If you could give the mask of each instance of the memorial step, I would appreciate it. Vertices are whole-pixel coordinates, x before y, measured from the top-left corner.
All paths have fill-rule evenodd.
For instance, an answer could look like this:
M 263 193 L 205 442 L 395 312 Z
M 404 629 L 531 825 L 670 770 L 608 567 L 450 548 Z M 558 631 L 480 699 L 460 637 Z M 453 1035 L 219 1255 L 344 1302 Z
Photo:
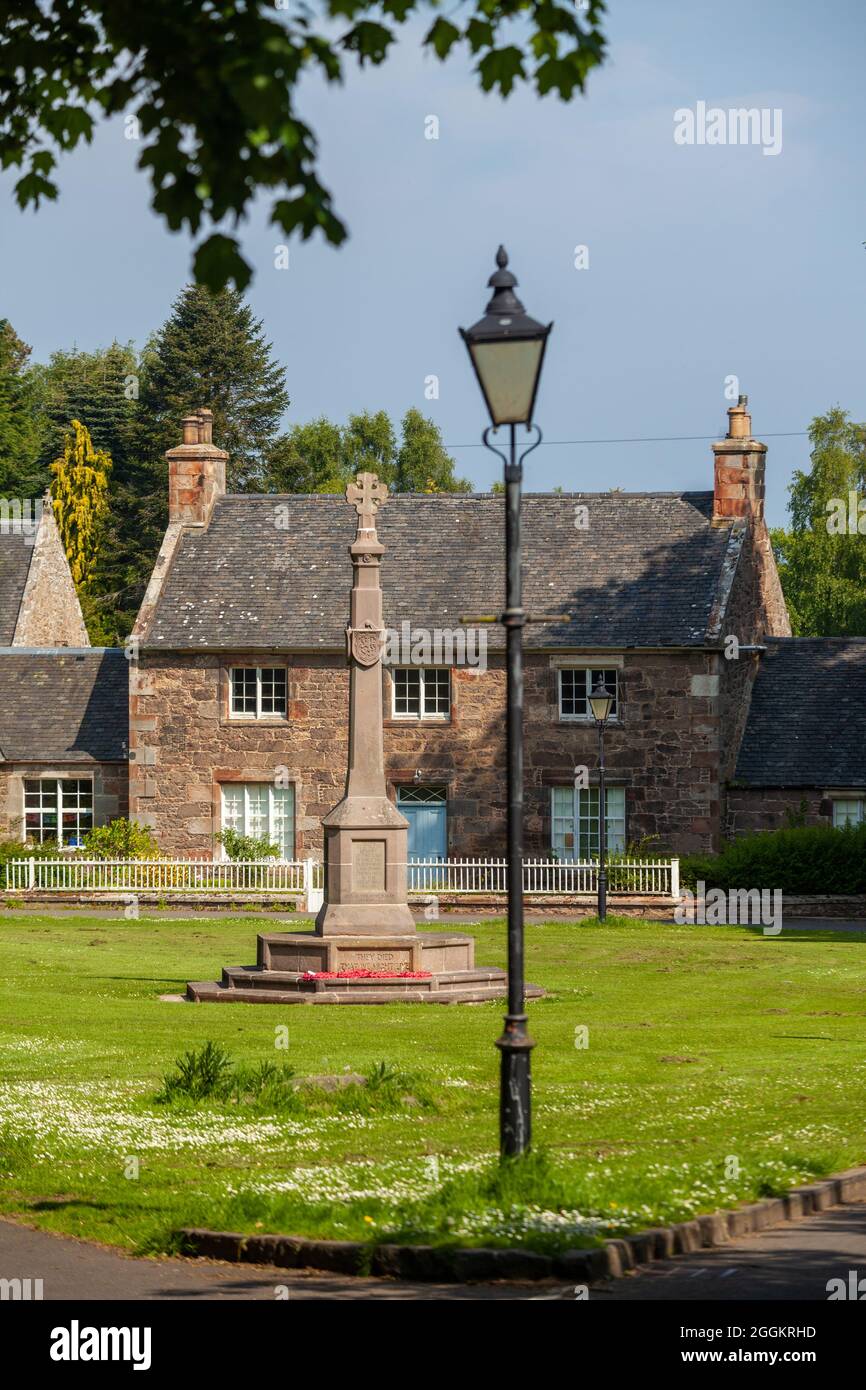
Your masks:
M 506 984 L 506 973 L 498 968 L 478 968 L 468 971 L 436 972 L 425 978 L 410 978 L 395 973 L 392 977 L 348 977 L 324 979 L 310 979 L 300 972 L 266 969 L 256 966 L 223 967 L 221 984 L 227 988 L 320 992 L 324 989 L 343 990 L 354 987 L 364 991 L 377 988 L 408 987 L 424 991 L 446 987 L 460 990 L 486 984 Z
M 380 988 L 364 990 L 328 988 L 317 990 L 266 989 L 223 985 L 214 981 L 194 981 L 187 984 L 187 998 L 192 1002 L 202 1003 L 215 1002 L 234 1003 L 304 1005 L 327 1004 L 384 1004 L 396 1002 L 463 1003 L 502 1001 L 506 995 L 505 980 L 498 983 L 476 983 L 470 988 L 458 988 L 451 984 L 428 990 L 416 988 L 420 982 L 396 981 L 393 987 L 382 988 L 386 981 L 373 981 Z M 537 997 L 543 991 L 531 986 L 526 991 L 528 997 Z M 334 982 L 319 982 L 326 985 Z

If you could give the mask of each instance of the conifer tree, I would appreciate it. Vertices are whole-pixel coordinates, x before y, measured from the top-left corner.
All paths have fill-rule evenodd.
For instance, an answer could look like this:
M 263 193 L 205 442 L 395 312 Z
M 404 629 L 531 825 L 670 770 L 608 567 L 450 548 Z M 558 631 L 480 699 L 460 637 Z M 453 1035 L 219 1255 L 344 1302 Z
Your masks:
M 108 511 L 108 475 L 112 466 L 111 459 L 105 451 L 94 450 L 89 431 L 79 420 L 73 419 L 71 432 L 66 435 L 63 455 L 51 464 L 52 481 L 51 492 L 53 510 L 75 585 L 78 591 L 86 589 L 94 576 L 103 528 Z
M 93 448 L 110 456 L 112 505 L 101 531 L 99 565 L 85 591 L 80 595 L 91 640 L 102 645 L 119 645 L 131 628 L 153 562 L 155 538 L 141 535 L 139 500 L 161 485 L 138 454 L 137 418 L 141 368 L 133 343 L 114 342 L 108 348 L 91 351 L 63 350 L 54 352 L 46 365 L 35 368 L 44 422 L 44 439 L 40 460 L 47 479 L 52 460 L 63 453 L 70 420 L 78 420 L 89 432 Z
M 228 490 L 242 491 L 263 486 L 265 451 L 273 441 L 288 401 L 283 370 L 274 360 L 260 324 L 240 295 L 230 289 L 215 295 L 200 287 L 188 286 L 178 295 L 166 324 L 149 340 L 139 363 L 118 359 L 115 366 L 105 362 L 102 381 L 121 385 L 133 373 L 139 383 L 138 400 L 126 400 L 122 390 L 111 389 L 100 398 L 97 429 L 115 433 L 119 453 L 112 477 L 113 502 L 98 571 L 88 596 L 91 606 L 100 611 L 101 630 L 108 642 L 120 643 L 131 629 L 153 567 L 167 524 L 168 482 L 164 452 L 180 443 L 182 417 L 202 405 L 214 411 L 214 442 L 229 452 Z M 122 416 L 113 413 L 123 398 Z
M 41 495 L 47 484 L 47 475 L 39 464 L 40 426 L 38 414 L 38 388 L 32 370 L 27 366 L 31 350 L 17 335 L 8 320 L 0 318 L 0 497 L 26 499 Z
M 181 417 L 204 405 L 214 412 L 213 433 L 215 443 L 228 452 L 227 483 L 229 491 L 256 491 L 264 485 L 266 453 L 276 438 L 282 416 L 289 405 L 284 370 L 273 358 L 271 345 L 265 338 L 261 324 L 241 295 L 231 288 L 214 294 L 202 286 L 187 285 L 175 301 L 169 318 L 145 349 L 140 413 L 143 452 L 155 465 L 167 449 L 178 443 Z
M 63 448 L 70 420 L 77 419 L 88 429 L 94 448 L 109 453 L 113 466 L 113 485 L 117 486 L 132 465 L 133 439 L 139 390 L 140 367 L 133 343 L 121 344 L 115 341 L 110 347 L 89 352 L 75 350 L 54 352 L 46 366 L 35 368 L 40 383 L 41 405 L 47 427 L 40 460 L 47 469 Z

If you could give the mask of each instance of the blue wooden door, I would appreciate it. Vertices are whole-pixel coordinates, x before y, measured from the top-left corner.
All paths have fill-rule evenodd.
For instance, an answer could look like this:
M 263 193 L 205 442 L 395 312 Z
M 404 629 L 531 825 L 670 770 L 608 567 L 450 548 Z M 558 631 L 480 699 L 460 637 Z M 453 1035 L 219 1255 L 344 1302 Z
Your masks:
M 409 803 L 400 805 L 401 811 L 409 821 L 408 845 L 410 859 L 443 859 L 447 857 L 447 839 L 446 808 L 445 804 L 427 804 Z
M 408 841 L 408 856 L 410 862 L 420 860 L 443 860 L 447 858 L 447 810 L 446 793 L 444 788 L 414 785 L 398 788 L 397 799 L 399 809 L 409 822 Z M 410 869 L 410 887 L 414 887 L 413 877 Z

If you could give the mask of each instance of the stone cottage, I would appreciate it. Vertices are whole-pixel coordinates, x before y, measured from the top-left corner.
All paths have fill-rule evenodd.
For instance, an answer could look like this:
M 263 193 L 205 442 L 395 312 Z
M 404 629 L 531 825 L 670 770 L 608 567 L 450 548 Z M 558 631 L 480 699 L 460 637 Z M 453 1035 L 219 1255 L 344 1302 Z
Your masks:
M 0 835 L 78 845 L 90 827 L 127 813 L 128 664 L 122 652 L 91 649 L 69 567 L 50 505 L 0 502 Z
M 728 823 L 727 784 L 736 779 L 747 727 L 755 677 L 772 644 L 791 635 L 764 517 L 765 445 L 753 439 L 746 398 L 730 408 L 728 437 L 713 445 L 713 487 L 704 492 L 528 494 L 524 504 L 525 606 L 558 619 L 526 628 L 526 850 L 529 855 L 585 856 L 597 849 L 596 735 L 586 698 L 594 682 L 603 679 L 616 700 L 607 738 L 609 841 L 616 849 L 642 842 L 656 850 L 684 852 L 717 848 Z M 201 411 L 183 421 L 183 442 L 169 453 L 169 525 L 135 629 L 130 692 L 130 809 L 154 830 L 165 851 L 209 856 L 221 828 L 271 836 L 289 857 L 321 854 L 321 818 L 341 796 L 347 732 L 346 630 L 353 514 L 340 496 L 225 495 L 225 453 L 213 445 L 211 412 Z M 386 624 L 391 634 L 383 685 L 386 770 L 390 792 L 410 821 L 410 852 L 427 857 L 502 854 L 505 827 L 504 644 L 499 626 L 466 633 L 459 615 L 496 611 L 504 593 L 501 496 L 394 495 L 380 515 Z
M 128 813 L 128 664 L 123 651 L 92 648 L 11 648 L 0 649 L 0 834 L 78 847 L 89 829 Z
M 727 788 L 727 830 L 730 835 L 800 824 L 858 825 L 866 819 L 866 638 L 780 639 L 768 639 L 754 687 L 745 734 L 739 749 L 734 776 Z

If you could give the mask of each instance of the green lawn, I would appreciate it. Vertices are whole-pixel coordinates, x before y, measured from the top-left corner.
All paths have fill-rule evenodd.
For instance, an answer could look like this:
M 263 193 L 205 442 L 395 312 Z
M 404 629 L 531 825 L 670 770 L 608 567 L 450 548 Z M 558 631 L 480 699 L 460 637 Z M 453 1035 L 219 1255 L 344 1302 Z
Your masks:
M 256 929 L 274 930 L 274 919 L 127 920 L 118 918 L 4 916 L 0 1021 L 0 1209 L 36 1225 L 140 1250 L 172 1249 L 176 1229 L 189 1224 L 382 1240 L 395 1233 L 443 1242 L 573 1246 L 748 1200 L 866 1160 L 862 1098 L 866 1076 L 866 936 L 801 932 L 772 939 L 741 928 L 680 927 L 638 922 L 528 925 L 526 975 L 549 995 L 527 1006 L 533 1038 L 534 1140 L 541 1157 L 516 1176 L 496 1173 L 499 1005 L 316 1007 L 182 1005 L 159 1001 L 161 993 L 182 992 L 186 978 L 217 978 L 221 966 L 254 960 Z M 285 1107 L 271 1094 L 167 1105 L 154 1100 L 176 1057 L 212 1039 L 226 1047 L 239 1065 L 289 1061 L 299 1076 L 367 1071 L 380 1061 L 409 1074 L 378 1094 L 357 1088 L 337 1097 L 315 1092 Z M 474 927 L 479 964 L 505 964 L 502 921 Z M 288 1050 L 275 1049 L 276 1029 L 288 1029 Z

